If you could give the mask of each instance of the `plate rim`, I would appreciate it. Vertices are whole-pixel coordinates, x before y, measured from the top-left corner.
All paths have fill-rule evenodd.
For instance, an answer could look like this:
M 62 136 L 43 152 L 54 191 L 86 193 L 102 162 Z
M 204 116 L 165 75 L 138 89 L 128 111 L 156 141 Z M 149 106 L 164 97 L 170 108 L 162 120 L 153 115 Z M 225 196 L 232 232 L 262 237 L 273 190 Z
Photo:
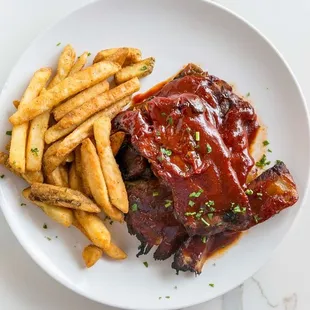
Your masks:
M 15 229 L 14 225 L 10 219 L 9 213 L 3 202 L 3 196 L 0 194 L 0 206 L 6 221 L 10 229 L 22 247 L 35 263 L 47 274 L 63 286 L 80 295 L 88 299 L 104 305 L 120 308 L 120 305 L 99 299 L 94 296 L 89 296 L 82 290 L 78 287 L 73 285 L 48 266 L 49 265 L 39 258 L 35 251 L 27 244 L 26 238 L 24 238 L 22 233 Z M 246 26 L 250 28 L 273 50 L 288 72 L 292 79 L 300 96 L 304 108 L 306 112 L 306 119 L 308 131 L 310 134 L 310 119 L 309 108 L 301 87 L 292 69 L 282 54 L 271 41 L 267 38 L 265 34 L 245 18 L 241 16 L 237 13 L 221 4 L 210 0 L 195 0 L 198 2 L 203 2 L 208 4 L 221 10 L 242 22 Z M 159 309 L 175 310 L 198 305 L 210 301 L 223 295 L 241 285 L 245 281 L 260 270 L 271 258 L 292 231 L 299 220 L 302 210 L 309 195 L 310 173 L 310 165 L 307 169 L 307 180 L 305 186 L 305 191 L 304 196 L 299 199 L 299 208 L 289 228 L 284 235 L 282 239 L 260 264 L 256 271 L 244 279 L 241 283 L 237 283 L 228 290 L 223 290 L 217 293 L 211 298 L 207 298 L 196 303 L 187 303 L 181 306 L 169 306 L 169 304 L 165 304 Z M 106 0 L 93 0 L 78 7 L 68 13 L 62 15 L 46 27 L 43 27 L 33 39 L 29 41 L 27 48 L 23 50 L 10 70 L 8 75 L 0 92 L 0 98 L 5 93 L 7 83 L 11 78 L 16 67 L 20 62 L 25 53 L 32 47 L 34 43 L 42 38 L 45 34 L 59 23 L 75 13 L 91 5 Z M 144 308 L 140 308 L 129 306 L 123 309 L 136 310 L 145 310 Z M 150 306 L 146 310 L 157 310 L 160 308 Z M 310 154 L 310 143 L 307 148 Z

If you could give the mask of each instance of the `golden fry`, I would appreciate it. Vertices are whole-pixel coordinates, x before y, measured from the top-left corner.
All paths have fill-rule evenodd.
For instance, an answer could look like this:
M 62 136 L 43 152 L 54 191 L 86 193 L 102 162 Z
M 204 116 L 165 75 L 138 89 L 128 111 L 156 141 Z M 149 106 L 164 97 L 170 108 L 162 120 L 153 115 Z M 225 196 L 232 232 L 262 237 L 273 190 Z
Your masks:
M 122 260 L 127 258 L 127 254 L 121 249 L 113 243 L 111 242 L 109 247 L 108 248 L 104 248 L 104 253 L 108 255 L 110 257 L 117 260 Z
M 128 48 L 127 46 L 128 52 L 128 54 L 125 62 L 124 65 L 128 65 L 139 62 L 142 58 L 142 54 L 140 50 L 136 48 Z M 112 48 L 110 49 L 103 50 L 99 52 L 98 52 L 94 59 L 93 63 L 99 62 L 104 60 L 108 57 L 116 53 L 119 48 Z
M 76 167 L 76 163 L 74 162 L 72 162 L 69 172 L 69 187 L 72 189 L 77 190 L 81 192 L 83 192 L 82 181 L 80 177 L 77 172 Z
M 47 90 L 52 88 L 58 84 L 68 76 L 74 64 L 76 56 L 75 50 L 73 48 L 69 43 L 68 45 L 66 45 L 61 54 L 58 61 L 57 73 L 50 83 L 47 88 Z
M 125 185 L 123 181 L 122 176 L 113 154 L 110 143 L 111 122 L 110 118 L 102 117 L 94 123 L 94 134 L 96 142 L 96 146 L 98 153 L 103 174 L 107 186 L 110 199 L 112 204 L 117 208 L 123 212 L 127 214 L 129 204 L 126 190 Z
M 84 262 L 87 268 L 89 268 L 93 266 L 101 257 L 103 253 L 103 250 L 100 248 L 96 246 L 91 244 L 84 248 L 82 255 Z
M 63 117 L 69 112 L 74 109 L 80 106 L 91 99 L 105 92 L 109 89 L 109 84 L 107 81 L 103 81 L 81 92 L 72 98 L 61 104 L 55 108 L 54 107 L 53 113 L 55 120 L 58 121 Z
M 72 68 L 68 76 L 71 76 L 77 72 L 78 72 L 83 69 L 83 68 L 87 62 L 88 54 L 88 52 L 84 52 L 81 56 L 79 56 Z
M 42 161 L 44 149 L 44 136 L 47 129 L 50 117 L 50 112 L 48 111 L 39 115 L 30 122 L 28 137 L 26 152 L 26 169 L 29 171 L 40 171 L 42 167 Z
M 82 191 L 86 196 L 91 197 L 92 197 L 91 191 L 88 183 L 86 175 L 83 172 L 83 167 L 81 155 L 81 146 L 79 145 L 75 150 L 75 158 L 77 175 L 80 177 L 82 184 Z
M 48 184 L 65 187 L 69 187 L 68 180 L 68 174 L 65 167 L 61 165 L 58 167 L 52 172 L 48 174 L 46 174 L 46 180 Z
M 48 184 L 33 183 L 31 187 L 30 199 L 32 200 L 44 202 L 51 205 L 64 207 L 79 210 L 90 212 L 99 213 L 101 209 L 91 200 L 82 194 L 81 192 L 64 187 L 56 186 Z
M 140 88 L 140 84 L 139 79 L 135 78 L 114 88 L 94 98 L 66 114 L 59 122 L 48 129 L 45 136 L 45 140 L 47 143 L 51 143 L 61 138 L 71 132 L 91 116 L 96 113 L 108 107 L 114 103 L 132 94 Z
M 70 163 L 74 161 L 75 159 L 74 154 L 72 151 L 68 156 L 63 164 L 68 163 Z
M 110 233 L 107 229 L 103 222 L 97 215 L 81 211 L 76 210 L 74 213 L 76 218 L 81 225 L 85 230 L 87 234 L 87 235 L 94 244 L 100 248 L 106 248 L 110 246 L 111 241 L 111 237 Z
M 111 147 L 114 157 L 116 156 L 124 141 L 126 134 L 123 132 L 120 131 L 110 136 L 110 143 Z
M 18 125 L 30 120 L 59 104 L 59 103 L 83 90 L 104 80 L 116 73 L 120 69 L 120 65 L 110 62 L 100 62 L 74 74 L 70 77 L 66 78 L 58 84 L 30 102 L 27 106 L 23 105 L 19 105 L 18 111 L 13 114 L 9 119 L 13 125 Z
M 29 184 L 38 183 L 43 183 L 44 181 L 44 177 L 42 171 L 36 171 L 32 172 L 30 171 L 26 171 L 22 176 Z
M 111 61 L 117 63 L 121 66 L 123 66 L 129 53 L 129 49 L 127 48 L 119 48 L 115 53 L 109 56 L 104 60 L 109 61 Z
M 115 80 L 116 84 L 120 84 L 125 82 L 136 77 L 141 78 L 146 76 L 152 73 L 155 63 L 155 58 L 151 57 L 150 57 L 132 65 L 123 68 L 115 74 Z
M 26 149 L 28 126 L 28 122 L 24 122 L 13 126 L 10 151 L 9 160 L 11 167 L 20 173 L 24 173 L 26 166 Z M 21 110 L 27 108 L 31 103 L 39 94 L 47 82 L 51 75 L 51 68 L 43 68 L 35 72 L 20 102 L 17 113 Z
M 130 103 L 130 97 L 126 97 L 112 105 L 108 108 L 94 115 L 78 127 L 71 133 L 66 137 L 59 143 L 59 141 L 55 142 L 46 152 L 44 156 L 44 162 L 45 168 L 47 173 L 52 171 L 63 162 L 70 153 L 85 139 L 93 135 L 93 125 L 95 121 L 99 118 L 103 116 L 107 116 L 111 119 L 115 117 L 122 109 L 124 107 Z M 57 149 L 56 155 L 51 153 L 53 152 L 49 152 L 50 148 Z
M 14 107 L 17 109 L 20 103 L 20 101 L 18 100 L 14 100 L 13 103 Z
M 30 188 L 25 188 L 22 193 L 25 198 L 29 200 L 33 203 L 38 206 L 52 219 L 62 225 L 66 227 L 68 227 L 72 225 L 73 221 L 73 213 L 71 209 L 60 207 L 58 207 L 46 204 L 39 201 L 31 201 L 29 198 L 30 192 Z
M 105 180 L 103 174 L 101 170 L 99 158 L 97 154 L 96 149 L 92 142 L 91 142 L 89 138 L 83 141 L 81 149 L 82 162 L 83 170 L 83 174 L 85 174 L 87 180 L 92 194 L 96 202 L 109 217 L 113 220 L 121 222 L 123 221 L 123 214 L 119 210 L 112 206 L 109 199 L 108 192 Z

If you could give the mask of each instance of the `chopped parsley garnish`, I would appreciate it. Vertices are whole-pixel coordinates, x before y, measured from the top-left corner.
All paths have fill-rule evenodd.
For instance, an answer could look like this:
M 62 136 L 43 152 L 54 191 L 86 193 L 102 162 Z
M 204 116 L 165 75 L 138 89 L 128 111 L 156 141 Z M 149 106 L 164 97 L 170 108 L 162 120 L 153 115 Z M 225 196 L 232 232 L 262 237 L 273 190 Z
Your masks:
M 153 192 L 153 197 L 155 197 L 159 195 L 159 192 Z
M 204 204 L 208 207 L 210 207 L 208 208 L 212 211 L 216 211 L 215 210 L 212 206 L 216 205 L 214 204 L 216 203 L 212 200 L 210 200 Z
M 172 200 L 165 200 L 165 208 L 167 208 L 171 206 L 172 204 Z
M 204 235 L 201 239 L 203 243 L 206 243 L 207 239 L 206 235 L 205 237 Z
M 201 218 L 201 220 L 206 226 L 210 226 L 210 224 L 203 218 Z
M 211 221 L 213 217 L 213 213 L 208 213 L 208 217 Z
M 209 143 L 208 143 L 206 147 L 207 148 L 207 152 L 208 154 L 212 152 L 212 148 Z
M 191 200 L 188 202 L 188 204 L 191 208 L 192 207 L 195 205 L 195 202 Z
M 185 216 L 192 216 L 196 215 L 197 212 L 187 212 L 186 211 Z
M 263 145 L 266 146 L 268 146 L 270 144 L 268 140 L 264 140 L 266 141 L 263 141 Z
M 89 57 L 91 54 L 89 51 L 87 55 Z
M 60 46 L 61 42 L 60 42 L 56 44 L 56 46 Z
M 194 198 L 198 198 L 203 192 L 203 190 L 201 189 L 197 192 L 193 192 L 188 196 L 191 198 L 196 197 Z
M 280 164 L 284 162 L 280 160 L 276 160 L 276 164 Z
M 245 191 L 246 195 L 253 195 L 254 192 L 252 191 L 254 190 L 248 189 Z
M 161 116 L 165 117 L 167 115 L 165 114 L 167 113 L 163 112 L 162 111 Z
M 209 283 L 209 286 L 213 288 L 214 286 L 214 284 L 213 283 Z
M 39 150 L 38 148 L 31 148 L 31 152 L 36 156 L 38 156 Z
M 21 203 L 21 206 L 26 206 L 26 203 Z
M 200 132 L 196 131 L 195 134 L 195 139 L 198 143 L 200 140 Z
M 140 71 L 144 71 L 147 70 L 147 66 L 142 66 L 144 67 L 141 67 Z
M 47 229 L 48 228 L 46 223 L 43 224 L 43 229 Z
M 251 95 L 249 91 L 246 95 L 246 97 L 251 97 L 249 96 Z
M 5 176 L 3 173 L 0 177 L 3 179 Z
M 161 297 L 157 298 L 160 300 L 163 298 Z
M 51 238 L 46 236 L 44 237 L 49 241 L 51 241 Z
M 232 209 L 233 213 L 244 213 L 246 212 L 246 208 L 244 207 L 241 208 L 239 205 L 234 206 L 234 204 L 232 204 L 233 209 L 232 207 Z
M 135 202 L 131 207 L 131 209 L 134 213 L 135 212 L 138 210 L 138 206 Z
M 267 161 L 267 158 L 265 154 L 264 154 L 261 159 L 257 162 L 256 161 L 256 166 L 260 168 L 264 168 L 266 166 L 270 165 L 270 161 Z
M 173 120 L 171 116 L 170 115 L 167 119 L 167 123 L 170 125 L 173 125 Z
M 216 226 L 221 226 L 223 223 L 222 222 L 218 222 Z
M 157 160 L 161 162 L 165 159 L 161 156 L 158 156 L 157 159 Z
M 113 224 L 113 220 L 112 219 L 109 223 L 111 226 Z
M 174 289 L 177 289 L 177 286 L 174 286 Z
M 170 299 L 170 296 L 165 296 L 166 299 Z
M 155 135 L 156 133 L 156 136 L 160 136 L 161 135 L 160 131 L 156 131 Z
M 6 131 L 6 135 L 12 136 L 10 135 L 12 135 L 12 131 Z
M 148 262 L 144 261 L 146 262 L 143 262 L 144 265 L 147 269 L 149 265 L 148 266 Z
M 272 153 L 272 150 L 270 149 L 266 150 L 271 153 Z
M 172 151 L 168 149 L 166 149 L 162 147 L 161 150 L 162 154 L 169 156 L 173 155 L 172 154 Z
M 258 223 L 261 219 L 258 215 L 254 215 L 253 217 L 256 223 Z

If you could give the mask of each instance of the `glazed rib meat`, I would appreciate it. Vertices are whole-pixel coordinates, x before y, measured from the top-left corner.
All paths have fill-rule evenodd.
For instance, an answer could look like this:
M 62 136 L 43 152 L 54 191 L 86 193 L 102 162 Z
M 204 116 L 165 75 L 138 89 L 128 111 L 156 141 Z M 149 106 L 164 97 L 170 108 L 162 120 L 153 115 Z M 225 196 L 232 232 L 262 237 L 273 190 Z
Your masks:
M 141 243 L 140 254 L 146 254 L 154 246 L 158 246 L 154 255 L 155 259 L 165 259 L 175 253 L 173 269 L 200 273 L 205 260 L 220 247 L 233 241 L 241 232 L 267 219 L 282 210 L 294 204 L 298 198 L 295 184 L 285 165 L 280 163 L 265 172 L 250 184 L 246 184 L 247 177 L 255 163 L 249 152 L 249 147 L 255 139 L 259 126 L 256 113 L 250 103 L 235 94 L 229 84 L 211 75 L 191 63 L 185 68 L 171 81 L 132 109 L 121 113 L 113 121 L 114 131 L 121 130 L 126 132 L 128 139 L 117 157 L 124 179 L 128 181 L 126 185 L 131 206 L 135 206 L 126 217 L 129 232 L 137 236 Z
M 257 224 L 265 221 L 278 213 L 282 210 L 291 206 L 298 201 L 298 195 L 296 186 L 287 168 L 284 163 L 279 163 L 262 173 L 259 177 L 250 183 L 248 188 L 254 192 L 249 196 L 250 203 L 253 213 L 253 219 L 248 228 Z M 238 237 L 238 232 L 225 232 L 208 238 L 204 244 L 200 236 L 196 236 L 187 240 L 180 248 L 175 255 L 172 267 L 178 271 L 191 271 L 200 274 L 204 263 L 208 257 L 212 255 L 215 251 L 221 247 L 231 243 L 231 241 Z

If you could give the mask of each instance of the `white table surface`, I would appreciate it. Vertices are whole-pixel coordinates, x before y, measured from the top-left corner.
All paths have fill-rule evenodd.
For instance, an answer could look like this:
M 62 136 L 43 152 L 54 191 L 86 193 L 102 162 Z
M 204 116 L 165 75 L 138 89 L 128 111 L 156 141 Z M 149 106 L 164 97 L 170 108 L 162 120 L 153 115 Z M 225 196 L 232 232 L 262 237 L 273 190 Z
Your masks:
M 308 198 L 298 222 L 267 265 L 251 278 L 245 282 L 243 286 L 227 294 L 208 303 L 187 309 L 204 310 L 266 310 L 270 309 L 285 310 L 310 310 L 310 304 L 310 253 L 308 240 L 310 211 Z M 95 303 L 75 294 L 52 279 L 33 262 L 16 240 L 0 212 L 0 310 L 60 310 L 64 309 L 111 310 L 112 308 Z M 307 99 L 310 103 L 310 80 L 309 76 L 310 62 L 310 0 L 215 0 L 231 9 L 248 20 L 270 39 L 285 57 L 296 75 Z M 32 39 L 43 29 L 71 11 L 92 1 L 88 0 L 0 0 L 0 88 L 3 86 L 11 68 Z

